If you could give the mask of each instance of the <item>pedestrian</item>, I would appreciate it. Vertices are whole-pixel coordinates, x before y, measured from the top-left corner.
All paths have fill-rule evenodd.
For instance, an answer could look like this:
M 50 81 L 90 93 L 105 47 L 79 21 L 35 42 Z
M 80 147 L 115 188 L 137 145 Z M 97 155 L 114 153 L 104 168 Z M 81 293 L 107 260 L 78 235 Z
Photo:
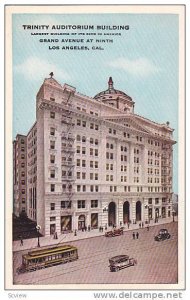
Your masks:
M 20 239 L 20 246 L 23 246 L 23 240 L 21 236 Z
M 133 236 L 133 239 L 135 239 L 135 233 L 133 231 L 133 235 L 132 233 Z
M 127 224 L 129 230 L 130 225 L 129 221 Z
M 74 234 L 74 236 L 77 236 L 77 231 L 75 229 Z
M 147 231 L 149 231 L 149 225 L 147 225 Z
M 136 236 L 137 240 L 139 237 L 139 233 L 137 231 Z
M 142 229 L 144 227 L 144 223 L 142 221 Z
M 141 221 L 139 224 L 139 228 L 141 228 Z
M 55 239 L 58 239 L 58 236 L 56 231 L 55 234 Z

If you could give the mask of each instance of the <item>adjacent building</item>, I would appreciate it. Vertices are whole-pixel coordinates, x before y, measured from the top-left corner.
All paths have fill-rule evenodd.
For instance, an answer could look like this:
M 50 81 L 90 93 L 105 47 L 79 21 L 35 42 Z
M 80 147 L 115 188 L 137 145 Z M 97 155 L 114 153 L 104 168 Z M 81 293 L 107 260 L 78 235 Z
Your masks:
M 27 181 L 27 197 L 23 198 L 20 193 L 23 187 L 20 183 L 21 177 L 17 177 L 17 185 L 14 191 L 14 212 L 19 211 L 25 208 L 29 218 L 37 222 L 41 227 L 41 233 L 47 235 L 75 230 L 80 230 L 86 227 L 97 228 L 101 226 L 109 226 L 141 221 L 146 222 L 155 221 L 159 218 L 164 218 L 172 216 L 172 182 L 173 146 L 175 142 L 172 137 L 173 131 L 168 122 L 164 124 L 160 124 L 136 114 L 133 109 L 135 104 L 132 98 L 123 92 L 114 88 L 113 79 L 109 78 L 107 90 L 99 93 L 93 98 L 78 93 L 74 87 L 66 84 L 62 85 L 56 81 L 51 72 L 51 77 L 45 79 L 37 94 L 36 101 L 36 121 L 25 138 L 23 138 L 27 157 L 27 167 L 23 170 L 21 169 L 22 159 L 18 159 L 14 165 L 14 174 L 28 174 L 23 180 Z M 14 150 L 18 143 L 17 140 L 14 144 Z M 20 205 L 24 201 L 25 206 Z

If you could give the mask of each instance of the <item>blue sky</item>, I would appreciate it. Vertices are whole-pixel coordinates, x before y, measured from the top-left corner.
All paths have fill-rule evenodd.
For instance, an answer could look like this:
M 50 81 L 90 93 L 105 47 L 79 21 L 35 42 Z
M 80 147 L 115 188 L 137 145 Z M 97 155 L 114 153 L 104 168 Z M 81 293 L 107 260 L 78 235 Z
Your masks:
M 178 32 L 178 16 L 174 14 L 81 14 L 58 14 L 14 14 L 13 19 L 13 136 L 15 137 L 17 133 L 26 134 L 35 120 L 35 100 L 36 94 L 45 77 L 49 77 L 49 73 L 53 71 L 57 80 L 62 84 L 67 83 L 75 87 L 79 92 L 92 97 L 101 91 L 106 89 L 109 76 L 113 78 L 115 88 L 123 91 L 132 97 L 135 102 L 135 113 L 160 123 L 170 122 L 170 126 L 175 129 L 173 138 L 178 141 L 178 45 L 179 41 Z M 107 39 L 113 39 L 113 43 L 102 44 L 105 50 L 48 50 L 50 44 L 38 42 L 40 38 L 47 38 L 47 36 L 31 36 L 32 31 L 23 29 L 22 25 L 59 25 L 63 24 L 84 25 L 129 25 L 131 29 L 114 32 L 121 32 L 121 36 L 106 36 Z M 174 145 L 174 192 L 177 192 L 177 145 Z M 84 40 L 88 38 L 106 38 L 103 36 L 83 36 Z M 66 36 L 52 36 L 59 39 L 66 38 Z M 57 45 L 63 46 L 63 43 L 53 43 Z M 69 38 L 80 38 L 77 35 Z M 64 30 L 59 32 L 72 32 Z M 97 45 L 93 40 L 92 45 Z M 46 32 L 42 30 L 37 32 Z

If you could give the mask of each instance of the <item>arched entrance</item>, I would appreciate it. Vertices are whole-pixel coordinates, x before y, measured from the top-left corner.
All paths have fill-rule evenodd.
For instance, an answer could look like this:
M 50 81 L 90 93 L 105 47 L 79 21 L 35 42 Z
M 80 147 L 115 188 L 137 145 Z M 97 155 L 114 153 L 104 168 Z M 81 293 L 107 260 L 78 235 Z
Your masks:
M 116 204 L 114 202 L 110 202 L 108 206 L 108 225 L 111 226 L 115 225 L 116 223 Z
M 123 205 L 123 223 L 125 224 L 129 222 L 130 220 L 130 205 L 128 201 L 125 201 Z
M 137 201 L 136 204 L 136 221 L 141 221 L 141 201 Z
M 78 219 L 78 230 L 83 230 L 85 227 L 85 215 L 80 215 Z

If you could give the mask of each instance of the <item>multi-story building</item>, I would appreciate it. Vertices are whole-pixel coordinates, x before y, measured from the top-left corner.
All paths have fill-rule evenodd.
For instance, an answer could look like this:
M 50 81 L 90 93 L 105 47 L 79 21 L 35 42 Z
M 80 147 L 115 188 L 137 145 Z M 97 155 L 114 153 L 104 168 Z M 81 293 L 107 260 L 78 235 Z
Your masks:
M 95 228 L 102 226 L 119 225 L 129 222 L 147 221 L 170 217 L 172 209 L 172 174 L 173 152 L 172 148 L 175 143 L 172 137 L 173 131 L 168 122 L 164 124 L 159 124 L 134 113 L 134 101 L 125 93 L 114 88 L 111 76 L 108 82 L 108 89 L 98 94 L 93 98 L 78 93 L 75 88 L 66 84 L 62 86 L 52 77 L 45 79 L 37 94 L 36 105 L 36 122 L 27 135 L 27 215 L 40 225 L 42 234 L 48 235 L 76 229 L 79 230 L 87 226 Z
M 26 213 L 27 211 L 27 195 L 26 197 L 27 189 L 27 151 L 26 146 L 27 148 L 27 143 L 26 136 L 18 134 L 13 142 L 13 212 L 17 217 L 22 213 Z

